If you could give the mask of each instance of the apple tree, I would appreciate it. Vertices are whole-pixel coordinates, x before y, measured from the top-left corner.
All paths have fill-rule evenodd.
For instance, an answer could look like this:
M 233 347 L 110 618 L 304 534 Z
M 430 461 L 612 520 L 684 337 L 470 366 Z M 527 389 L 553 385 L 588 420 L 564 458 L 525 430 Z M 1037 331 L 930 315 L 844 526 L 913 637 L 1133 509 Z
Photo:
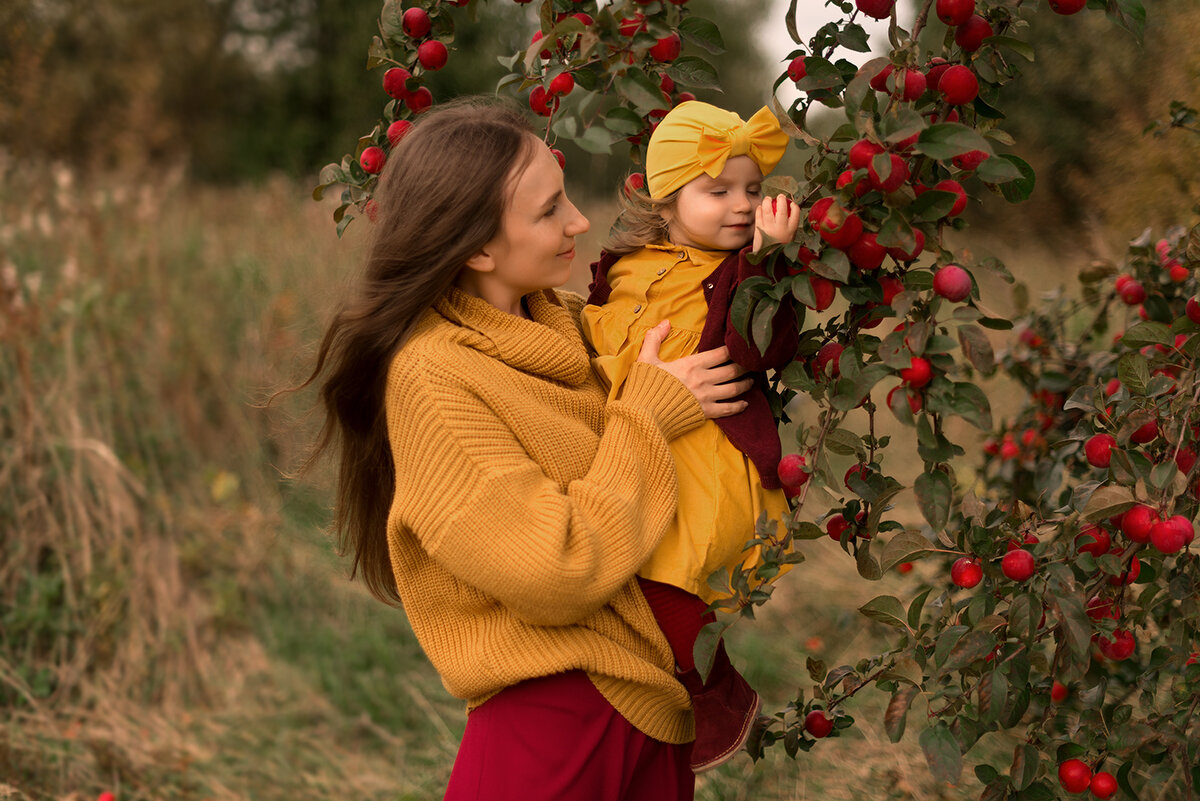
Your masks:
M 790 433 L 779 475 L 793 503 L 783 521 L 761 521 L 749 544 L 762 547 L 756 565 L 709 578 L 730 597 L 713 605 L 725 611 L 697 642 L 697 663 L 707 664 L 720 633 L 767 601 L 784 566 L 804 559 L 796 541 L 832 536 L 867 582 L 896 569 L 914 576 L 909 596 L 878 595 L 859 611 L 895 631 L 887 650 L 835 668 L 809 660 L 809 687 L 755 729 L 749 748 L 756 757 L 778 743 L 793 757 L 853 725 L 851 699 L 864 689 L 888 694 L 884 729 L 897 742 L 921 709 L 919 740 L 935 778 L 958 783 L 972 749 L 988 732 L 1008 732 L 1012 753 L 978 758 L 973 769 L 988 799 L 1049 799 L 1087 791 L 1098 798 L 1200 793 L 1200 733 L 1193 724 L 1200 701 L 1200 566 L 1192 547 L 1200 490 L 1200 382 L 1198 378 L 1200 226 L 1134 239 L 1122 265 L 1098 264 L 1081 274 L 1079 297 L 1055 296 L 1009 320 L 988 309 L 977 278 L 987 272 L 1012 282 L 1003 264 L 952 246 L 969 234 L 962 214 L 969 203 L 1020 202 L 1032 193 L 1037 178 L 1004 125 L 1005 88 L 1036 55 L 1024 35 L 1035 25 L 1072 25 L 1074 15 L 1104 13 L 1138 36 L 1146 14 L 1141 0 L 922 0 L 911 26 L 901 26 L 893 0 L 827 0 L 831 19 L 806 41 L 797 31 L 795 0 L 783 19 L 795 44 L 774 87 L 790 82 L 800 96 L 787 107 L 773 103 L 784 129 L 809 153 L 800 175 L 771 177 L 771 190 L 794 196 L 808 217 L 793 241 L 770 243 L 765 276 L 740 285 L 730 315 L 748 339 L 765 349 L 778 310 L 794 309 L 802 330 L 795 361 L 773 376 L 773 404 Z M 497 89 L 526 103 L 551 147 L 562 138 L 590 152 L 620 153 L 639 166 L 650 131 L 672 106 L 720 83 L 706 56 L 723 47 L 719 30 L 680 0 L 540 0 L 531 44 L 505 61 Z M 324 167 L 314 196 L 339 185 L 338 233 L 359 214 L 371 217 L 375 178 L 413 118 L 436 102 L 423 80 L 447 60 L 456 25 L 469 24 L 477 0 L 386 0 L 368 58 L 383 71 L 384 117 L 341 162 Z M 883 413 L 912 428 L 923 470 L 909 486 L 891 474 L 907 459 L 875 423 Z M 1029 401 L 1013 419 L 995 420 L 984 384 L 1000 374 L 1026 390 Z M 846 56 L 871 52 L 861 16 L 888 20 L 888 54 L 856 64 Z M 807 121 L 818 108 L 839 122 L 829 135 L 814 136 Z M 1196 111 L 1177 103 L 1165 128 L 1194 128 Z M 990 436 L 981 452 L 956 434 L 959 420 Z M 932 49 L 921 36 L 935 15 L 946 30 Z M 787 420 L 797 395 L 809 401 L 805 420 Z

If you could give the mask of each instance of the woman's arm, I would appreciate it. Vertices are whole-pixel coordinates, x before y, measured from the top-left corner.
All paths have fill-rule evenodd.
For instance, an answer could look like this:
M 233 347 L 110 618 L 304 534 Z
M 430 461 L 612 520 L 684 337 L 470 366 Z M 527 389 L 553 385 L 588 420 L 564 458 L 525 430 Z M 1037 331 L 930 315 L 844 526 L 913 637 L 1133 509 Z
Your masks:
M 462 581 L 495 598 L 519 618 L 535 625 L 568 625 L 588 616 L 606 603 L 629 580 L 658 543 L 676 509 L 676 480 L 668 441 L 698 425 L 705 417 L 689 385 L 710 396 L 709 404 L 746 389 L 737 382 L 716 387 L 722 369 L 704 368 L 689 356 L 687 386 L 664 369 L 644 361 L 633 366 L 622 398 L 607 405 L 605 429 L 588 472 L 562 490 L 529 455 L 512 430 L 487 402 L 429 364 L 405 364 L 391 374 L 388 393 L 389 429 L 398 482 L 389 525 L 411 529 L 431 557 Z

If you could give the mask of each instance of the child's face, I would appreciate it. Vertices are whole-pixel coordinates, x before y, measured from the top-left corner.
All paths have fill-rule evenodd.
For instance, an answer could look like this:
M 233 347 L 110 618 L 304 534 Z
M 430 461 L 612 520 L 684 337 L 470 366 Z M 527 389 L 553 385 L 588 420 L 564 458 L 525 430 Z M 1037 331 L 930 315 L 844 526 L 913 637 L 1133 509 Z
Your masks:
M 755 210 L 762 198 L 761 182 L 764 176 L 750 156 L 737 156 L 728 159 L 722 172 L 716 179 L 704 174 L 684 185 L 680 190 L 675 208 L 664 211 L 670 241 L 674 244 L 690 246 L 706 250 L 730 251 L 739 250 L 751 242 L 754 234 Z

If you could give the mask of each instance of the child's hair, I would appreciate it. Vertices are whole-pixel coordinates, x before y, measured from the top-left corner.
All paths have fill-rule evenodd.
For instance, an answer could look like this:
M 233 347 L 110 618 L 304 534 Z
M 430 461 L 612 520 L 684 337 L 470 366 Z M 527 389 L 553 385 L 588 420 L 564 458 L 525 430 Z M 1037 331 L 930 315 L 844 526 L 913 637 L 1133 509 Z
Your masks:
M 394 488 L 394 467 L 386 429 L 384 395 L 388 366 L 419 318 L 450 287 L 469 258 L 479 252 L 499 231 L 514 177 L 528 165 L 539 141 L 519 111 L 496 100 L 466 98 L 428 110 L 390 153 L 375 194 L 378 216 L 363 275 L 334 316 L 319 347 L 315 368 L 301 388 L 324 376 L 319 392 L 326 419 L 305 467 L 311 466 L 334 442 L 340 446 L 334 527 L 341 555 L 353 551 L 352 577 L 359 573 L 370 592 L 384 602 L 399 602 L 385 534 Z
M 662 244 L 668 242 L 668 225 L 662 211 L 674 209 L 677 204 L 679 189 L 660 199 L 652 198 L 644 188 L 631 188 L 620 191 L 619 198 L 621 209 L 610 231 L 604 247 L 610 253 L 621 256 L 634 252 L 649 244 Z

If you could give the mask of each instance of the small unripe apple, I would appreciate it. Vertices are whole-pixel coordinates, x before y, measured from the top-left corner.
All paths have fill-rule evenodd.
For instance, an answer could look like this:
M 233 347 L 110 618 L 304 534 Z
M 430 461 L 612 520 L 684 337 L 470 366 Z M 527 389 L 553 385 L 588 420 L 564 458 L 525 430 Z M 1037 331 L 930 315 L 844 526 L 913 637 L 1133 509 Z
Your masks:
M 856 7 L 866 15 L 875 19 L 884 19 L 889 17 L 895 4 L 895 0 L 856 0 Z
M 884 152 L 884 148 L 880 145 L 867 139 L 861 139 L 854 144 L 850 149 L 848 153 L 848 159 L 851 167 L 855 169 L 862 169 L 868 167 L 874 156 Z
M 975 0 L 937 0 L 936 7 L 936 14 L 943 23 L 949 26 L 957 26 L 962 24 L 975 13 Z
M 805 730 L 814 738 L 819 739 L 826 737 L 833 731 L 833 721 L 827 717 L 822 710 L 813 710 L 806 715 L 804 725 Z
M 1085 792 L 1089 787 L 1092 776 L 1092 770 L 1081 760 L 1072 758 L 1065 761 L 1059 765 L 1058 772 L 1060 783 L 1067 792 L 1076 794 Z
M 1025 581 L 1033 575 L 1036 569 L 1036 561 L 1032 554 L 1023 549 L 1018 549 L 1007 552 L 1001 561 L 1001 569 L 1005 576 L 1014 581 L 1021 582 Z
M 781 484 L 788 489 L 798 489 L 809 481 L 811 474 L 805 470 L 806 464 L 805 458 L 800 454 L 785 454 L 780 461 L 777 470 L 777 474 Z
M 1113 632 L 1112 637 L 1103 636 L 1097 637 L 1097 645 L 1104 656 L 1114 661 L 1122 661 L 1130 657 L 1136 649 L 1136 642 L 1131 632 L 1124 629 L 1118 629 Z
M 1068 697 L 1069 692 L 1067 687 L 1061 683 L 1055 680 L 1052 685 L 1050 693 L 1051 700 L 1055 703 L 1060 703 Z
M 657 40 L 657 42 L 649 51 L 651 57 L 655 60 L 661 63 L 668 63 L 677 59 L 681 51 L 681 41 L 680 36 L 676 33 L 672 32 L 667 36 Z
M 787 68 L 788 75 L 791 80 L 798 83 L 806 76 L 805 56 L 801 55 L 792 59 Z
M 1112 449 L 1116 444 L 1115 438 L 1105 432 L 1091 436 L 1085 443 L 1084 450 L 1086 459 L 1091 466 L 1104 469 L 1110 465 Z
M 422 66 L 431 71 L 435 71 L 444 67 L 448 59 L 448 52 L 445 44 L 435 39 L 422 42 L 417 49 L 417 57 Z
M 415 39 L 420 39 L 426 36 L 431 28 L 431 20 L 425 9 L 418 7 L 413 7 L 406 10 L 402 16 L 402 28 L 407 35 Z
M 951 580 L 957 586 L 968 589 L 977 586 L 982 578 L 982 566 L 978 559 L 967 557 L 961 557 L 952 564 L 951 571 Z
M 972 286 L 971 276 L 959 265 L 950 264 L 943 267 L 936 272 L 933 278 L 933 288 L 936 294 L 952 302 L 960 302 L 969 297 Z
M 377 174 L 382 170 L 386 162 L 387 158 L 383 150 L 377 146 L 366 147 L 360 156 L 360 164 L 364 170 L 369 174 Z
M 941 75 L 938 81 L 937 90 L 944 100 L 951 105 L 964 105 L 973 101 L 978 95 L 979 86 L 977 77 L 968 66 L 960 65 L 954 65 L 947 68 Z
M 991 26 L 984 17 L 978 14 L 974 14 L 956 28 L 954 40 L 964 52 L 970 53 L 979 49 L 985 39 L 991 37 L 994 33 Z
M 1094 796 L 1102 801 L 1106 801 L 1114 795 L 1118 788 L 1118 783 L 1114 776 L 1110 773 L 1103 771 L 1097 771 L 1092 778 L 1089 787 L 1091 792 Z M 1058 2 L 1064 2 L 1064 0 L 1058 0 Z
M 412 77 L 410 72 L 407 69 L 399 67 L 394 67 L 385 72 L 383 78 L 383 87 L 386 93 L 392 97 L 399 100 L 404 100 L 409 94 L 406 84 L 407 80 Z
M 1056 13 L 1063 15 L 1072 15 L 1084 8 L 1086 4 L 1086 0 L 1048 0 L 1049 7 Z

